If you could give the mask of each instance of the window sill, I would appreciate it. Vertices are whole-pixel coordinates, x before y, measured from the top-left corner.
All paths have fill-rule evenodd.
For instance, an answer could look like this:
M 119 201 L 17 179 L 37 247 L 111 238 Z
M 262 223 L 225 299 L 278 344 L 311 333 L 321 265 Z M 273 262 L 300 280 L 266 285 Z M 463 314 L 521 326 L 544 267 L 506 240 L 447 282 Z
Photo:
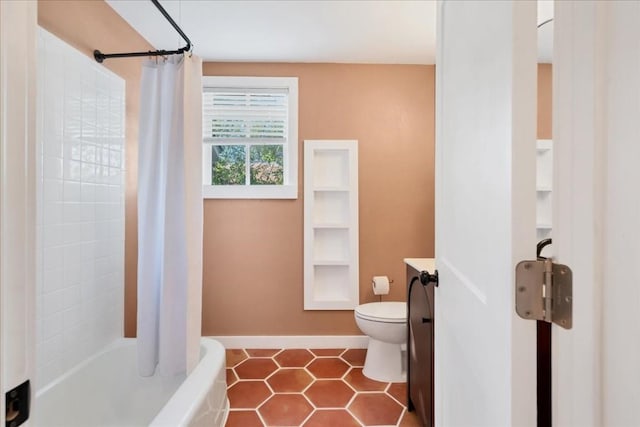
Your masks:
M 219 186 L 203 185 L 203 198 L 206 199 L 297 199 L 297 185 L 281 185 L 240 186 Z

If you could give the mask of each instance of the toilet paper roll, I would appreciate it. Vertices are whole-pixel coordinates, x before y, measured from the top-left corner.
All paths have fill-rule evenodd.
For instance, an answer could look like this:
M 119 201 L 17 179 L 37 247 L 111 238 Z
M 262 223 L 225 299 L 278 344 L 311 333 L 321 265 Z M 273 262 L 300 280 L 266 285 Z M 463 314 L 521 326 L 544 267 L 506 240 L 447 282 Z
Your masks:
M 389 292 L 389 280 L 387 276 L 374 276 L 372 281 L 373 293 L 376 295 L 387 295 Z

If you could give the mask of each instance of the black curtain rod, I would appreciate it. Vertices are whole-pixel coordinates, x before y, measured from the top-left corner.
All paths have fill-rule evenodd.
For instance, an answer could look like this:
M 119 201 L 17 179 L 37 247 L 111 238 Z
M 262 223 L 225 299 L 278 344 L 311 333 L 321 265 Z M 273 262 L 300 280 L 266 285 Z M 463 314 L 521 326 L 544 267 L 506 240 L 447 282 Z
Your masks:
M 142 52 L 119 53 L 105 54 L 96 49 L 94 52 L 94 57 L 97 62 L 102 63 L 105 59 L 114 58 L 136 57 L 147 56 L 163 56 L 188 52 L 191 50 L 191 42 L 182 30 L 160 4 L 158 0 L 150 0 L 185 41 L 186 45 L 180 49 L 167 51 L 168 50 L 161 50 Z

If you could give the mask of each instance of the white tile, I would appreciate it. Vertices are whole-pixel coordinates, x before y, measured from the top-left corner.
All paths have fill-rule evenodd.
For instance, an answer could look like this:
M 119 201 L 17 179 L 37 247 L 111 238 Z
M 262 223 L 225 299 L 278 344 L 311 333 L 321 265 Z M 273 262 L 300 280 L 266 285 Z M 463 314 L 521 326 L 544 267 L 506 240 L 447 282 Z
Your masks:
M 62 225 L 63 233 L 63 243 L 68 244 L 80 243 L 82 240 L 81 228 L 79 227 L 77 223 L 66 223 Z
M 55 269 L 59 269 L 63 267 L 63 253 L 62 246 L 52 246 L 44 249 L 43 258 L 43 269 L 45 273 L 51 270 Z
M 43 361 L 45 364 L 50 362 L 58 358 L 62 355 L 63 343 L 62 334 L 58 334 L 45 341 L 41 344 L 41 357 L 43 357 Z
M 63 171 L 65 180 L 80 181 L 82 176 L 82 162 L 65 158 L 63 161 Z
M 60 290 L 52 292 L 42 295 L 43 305 L 42 310 L 43 317 L 47 317 L 51 316 L 56 313 L 61 312 L 64 308 L 64 290 Z
M 95 202 L 96 194 L 96 184 L 83 182 L 81 185 L 81 201 L 84 202 L 91 202 L 91 203 Z
M 64 219 L 63 212 L 63 203 L 58 202 L 46 201 L 42 210 L 44 228 L 54 225 L 62 224 Z
M 43 288 L 44 296 L 51 292 L 58 291 L 64 288 L 64 283 L 63 268 L 56 268 L 58 269 L 47 270 L 43 275 Z
M 97 168 L 95 164 L 86 163 L 82 163 L 81 174 L 81 181 L 86 182 L 93 183 L 98 182 L 97 177 Z
M 60 224 L 53 225 L 49 225 L 43 228 L 43 248 L 54 246 L 62 245 L 65 240 L 64 229 L 64 225 Z
M 62 166 L 63 162 L 61 157 L 56 157 L 45 155 L 43 158 L 43 174 L 44 178 L 53 179 L 63 179 L 63 170 Z
M 80 264 L 72 264 L 65 267 L 63 274 L 64 282 L 64 289 L 69 287 L 76 286 L 80 285 L 81 281 L 82 273 L 82 269 Z
M 58 312 L 44 319 L 43 326 L 43 337 L 45 341 L 63 332 L 63 320 L 62 313 Z
M 81 290 L 81 286 L 79 283 L 78 285 L 72 286 L 66 288 L 62 291 L 63 295 L 63 308 L 68 309 L 75 306 L 80 306 L 81 302 L 82 295 Z
M 55 179 L 44 179 L 43 186 L 43 193 L 44 201 L 62 201 L 63 197 L 63 181 Z
M 64 223 L 74 224 L 82 222 L 82 210 L 83 206 L 79 203 L 64 203 L 63 209 Z
M 63 188 L 63 198 L 65 202 L 81 202 L 81 186 L 80 182 L 74 181 L 70 181 L 66 180 L 68 181 L 64 181 Z
M 76 305 L 67 310 L 63 311 L 63 327 L 66 332 L 71 329 L 79 326 L 81 321 L 81 310 L 79 305 Z

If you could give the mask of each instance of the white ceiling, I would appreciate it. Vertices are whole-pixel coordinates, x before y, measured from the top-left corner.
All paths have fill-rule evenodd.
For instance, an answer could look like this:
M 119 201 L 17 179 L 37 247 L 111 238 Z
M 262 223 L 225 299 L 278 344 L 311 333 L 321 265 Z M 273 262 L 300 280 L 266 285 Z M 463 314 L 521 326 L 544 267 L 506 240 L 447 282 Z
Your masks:
M 436 2 L 429 0 L 252 0 L 161 0 L 162 5 L 192 41 L 195 53 L 206 61 L 255 62 L 305 62 L 415 64 L 435 64 L 435 50 Z M 108 4 L 157 49 L 175 49 L 184 45 L 183 41 L 150 1 L 134 0 L 106 0 Z M 539 29 L 539 42 L 545 44 L 541 49 L 540 62 L 551 62 L 552 22 Z M 552 1 L 539 1 L 539 23 L 553 15 Z

